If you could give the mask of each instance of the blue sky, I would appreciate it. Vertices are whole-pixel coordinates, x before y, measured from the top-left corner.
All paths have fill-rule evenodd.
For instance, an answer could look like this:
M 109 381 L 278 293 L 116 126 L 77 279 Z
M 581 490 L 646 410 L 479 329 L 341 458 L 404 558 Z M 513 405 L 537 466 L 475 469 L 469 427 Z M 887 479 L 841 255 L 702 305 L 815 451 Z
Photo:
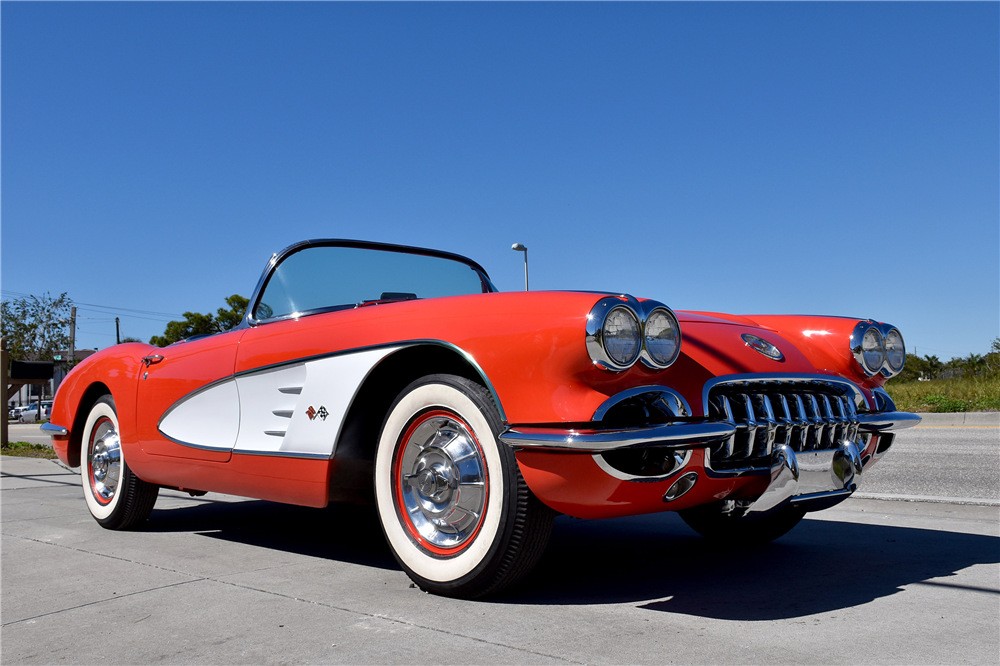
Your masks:
M 998 3 L 554 4 L 1 3 L 0 8 L 0 245 L 3 296 L 66 292 L 79 303 L 111 306 L 122 319 L 122 334 L 146 339 L 163 331 L 167 317 L 134 312 L 214 311 L 233 292 L 249 296 L 270 253 L 303 238 L 342 237 L 428 246 L 465 254 L 482 263 L 502 291 L 522 288 L 522 263 L 511 242 L 528 245 L 532 289 L 613 289 L 662 300 L 673 308 L 744 313 L 838 314 L 879 319 L 901 327 L 910 350 L 947 357 L 985 352 L 1000 329 L 1000 9 Z M 102 348 L 114 343 L 114 311 L 79 306 L 78 346 Z

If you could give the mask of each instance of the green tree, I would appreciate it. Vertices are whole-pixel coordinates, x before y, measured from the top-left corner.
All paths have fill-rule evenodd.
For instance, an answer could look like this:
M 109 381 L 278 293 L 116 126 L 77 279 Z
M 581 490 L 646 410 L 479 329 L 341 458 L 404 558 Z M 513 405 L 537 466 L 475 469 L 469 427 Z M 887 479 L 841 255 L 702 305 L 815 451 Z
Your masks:
M 237 294 L 235 294 L 225 299 L 229 309 L 221 308 L 217 310 L 216 320 L 221 330 L 230 330 L 240 323 L 249 304 L 249 299 L 243 297 Z
M 936 378 L 944 368 L 945 366 L 936 355 L 928 355 L 924 357 L 927 369 L 926 377 L 930 378 Z
M 3 301 L 0 305 L 0 333 L 7 342 L 9 354 L 12 360 L 52 360 L 54 352 L 67 349 L 69 345 L 69 324 L 72 301 L 65 292 L 53 299 L 48 292 L 40 297 L 32 296 Z
M 990 352 L 984 356 L 985 374 L 990 377 L 994 377 L 1000 374 L 1000 336 L 992 340 Z
M 928 369 L 926 360 L 923 358 L 914 354 L 907 354 L 904 367 L 901 373 L 894 379 L 901 382 L 912 381 L 917 381 L 921 376 L 928 377 Z
M 150 339 L 150 344 L 161 347 L 195 336 L 209 335 L 229 330 L 239 324 L 250 300 L 235 294 L 225 299 L 229 308 L 218 308 L 216 315 L 191 312 L 184 312 L 184 320 L 168 322 L 163 336 L 155 336 Z

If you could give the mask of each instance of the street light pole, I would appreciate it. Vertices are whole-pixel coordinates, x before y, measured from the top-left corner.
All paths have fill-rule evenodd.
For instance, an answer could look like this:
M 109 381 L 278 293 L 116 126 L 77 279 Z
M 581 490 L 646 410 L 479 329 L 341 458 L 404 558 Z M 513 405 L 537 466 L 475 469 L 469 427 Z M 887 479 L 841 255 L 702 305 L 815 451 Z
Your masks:
M 525 286 L 525 291 L 529 290 L 528 274 L 528 270 L 527 247 L 520 243 L 516 243 L 512 245 L 511 249 L 515 251 L 519 251 L 524 253 Z

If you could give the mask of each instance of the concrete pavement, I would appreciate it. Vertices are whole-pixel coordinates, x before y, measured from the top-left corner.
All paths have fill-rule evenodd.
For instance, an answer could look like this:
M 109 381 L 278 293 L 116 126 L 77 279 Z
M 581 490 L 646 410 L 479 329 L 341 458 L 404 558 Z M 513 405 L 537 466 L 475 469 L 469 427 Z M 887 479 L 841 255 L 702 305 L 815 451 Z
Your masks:
M 1000 508 L 852 499 L 833 509 L 811 515 L 787 536 L 764 548 L 721 552 L 707 545 L 671 513 L 600 522 L 560 518 L 544 561 L 523 585 L 500 598 L 473 603 L 435 597 L 413 588 L 387 550 L 372 508 L 344 506 L 315 510 L 210 494 L 202 499 L 164 490 L 147 527 L 138 533 L 101 530 L 85 509 L 78 477 L 52 461 L 2 457 L 0 461 L 2 510 L 2 586 L 0 662 L 6 663 L 490 663 L 995 663 L 1000 647 Z

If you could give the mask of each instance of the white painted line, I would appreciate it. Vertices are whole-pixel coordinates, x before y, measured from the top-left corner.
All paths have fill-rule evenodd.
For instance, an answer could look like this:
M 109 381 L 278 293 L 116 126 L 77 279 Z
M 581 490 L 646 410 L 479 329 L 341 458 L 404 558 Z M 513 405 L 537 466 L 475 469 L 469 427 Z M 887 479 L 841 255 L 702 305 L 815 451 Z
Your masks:
M 938 503 L 969 505 L 989 506 L 1000 507 L 1000 500 L 976 498 L 964 498 L 933 496 L 855 492 L 851 497 L 861 499 Z

